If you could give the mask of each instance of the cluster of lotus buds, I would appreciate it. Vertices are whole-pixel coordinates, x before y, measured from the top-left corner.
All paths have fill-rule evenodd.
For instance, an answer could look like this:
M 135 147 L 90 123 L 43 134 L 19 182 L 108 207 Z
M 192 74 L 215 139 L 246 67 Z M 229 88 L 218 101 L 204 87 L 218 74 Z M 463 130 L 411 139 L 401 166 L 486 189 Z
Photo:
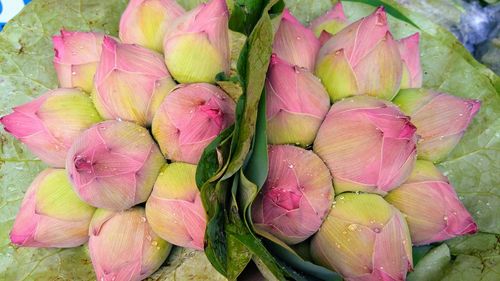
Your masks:
M 397 40 L 390 32 L 386 13 L 382 7 L 368 16 L 349 24 L 343 12 L 342 5 L 338 3 L 324 15 L 312 21 L 310 27 L 304 26 L 286 10 L 277 31 L 266 82 L 267 116 L 267 133 L 269 145 L 269 176 L 252 207 L 253 224 L 259 233 L 265 232 L 290 245 L 305 241 L 313 262 L 340 273 L 346 280 L 404 280 L 408 271 L 412 269 L 412 245 L 425 245 L 476 232 L 478 227 L 461 202 L 448 180 L 434 164 L 443 160 L 457 144 L 480 107 L 480 101 L 464 99 L 440 92 L 422 88 L 423 72 L 420 64 L 419 33 Z
M 225 0 L 211 0 L 187 12 L 173 0 L 131 0 L 120 21 L 119 39 L 96 32 L 63 31 L 54 38 L 54 63 L 60 87 L 18 107 L 0 120 L 6 131 L 25 144 L 31 152 L 50 167 L 41 172 L 28 189 L 10 234 L 12 244 L 30 247 L 75 247 L 87 243 L 98 280 L 143 280 L 165 263 L 172 245 L 203 250 L 207 217 L 195 178 L 197 166 L 206 147 L 223 131 L 235 122 L 236 101 L 215 84 L 217 74 L 230 71 L 229 11 Z M 269 169 L 267 179 L 251 207 L 252 224 L 256 232 L 266 237 L 274 237 L 289 245 L 307 243 L 313 262 L 339 273 L 347 280 L 404 280 L 412 265 L 412 245 L 425 245 L 478 231 L 475 222 L 460 201 L 451 184 L 436 166 L 455 148 L 480 107 L 480 103 L 422 87 L 423 73 L 420 63 L 419 34 L 396 40 L 390 32 L 386 13 L 382 7 L 367 16 L 349 24 L 339 2 L 329 11 L 306 27 L 285 8 L 277 29 L 265 85 Z
M 54 37 L 54 63 L 60 88 L 49 91 L 32 101 L 14 108 L 14 112 L 0 118 L 5 130 L 24 143 L 34 155 L 51 167 L 41 172 L 28 189 L 10 234 L 12 244 L 29 247 L 75 247 L 87 243 L 97 279 L 101 281 L 144 280 L 164 263 L 173 245 L 203 250 L 206 224 L 206 215 L 195 180 L 196 168 L 204 149 L 220 132 L 235 122 L 235 101 L 220 88 L 212 84 L 217 74 L 229 71 L 228 7 L 225 0 L 213 0 L 187 12 L 173 0 L 131 0 L 121 18 L 118 38 L 95 32 L 63 31 Z

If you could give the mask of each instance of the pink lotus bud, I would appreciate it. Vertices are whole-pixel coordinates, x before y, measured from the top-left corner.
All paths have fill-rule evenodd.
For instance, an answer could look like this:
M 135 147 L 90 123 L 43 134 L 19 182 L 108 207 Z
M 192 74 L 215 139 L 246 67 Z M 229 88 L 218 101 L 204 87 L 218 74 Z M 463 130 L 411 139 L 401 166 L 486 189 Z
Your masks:
M 203 250 L 204 246 L 204 239 L 206 224 L 206 214 L 202 204 L 200 193 L 195 183 L 196 166 L 191 164 L 183 163 L 173 163 L 164 166 L 155 184 L 153 191 L 146 204 L 146 214 L 152 228 L 160 237 L 173 244 L 178 246 L 192 248 L 199 250 Z
M 365 96 L 357 96 L 340 101 L 334 104 L 327 115 L 318 132 L 314 145 L 314 150 L 325 162 L 330 169 L 334 180 L 334 185 L 337 192 L 352 191 L 359 191 L 372 192 L 384 195 L 389 191 L 403 183 L 409 176 L 414 166 L 416 155 L 416 129 L 410 121 L 409 117 L 402 114 L 397 107 L 390 103 L 373 97 Z
M 323 15 L 319 17 L 312 21 L 310 26 L 314 33 L 320 40 L 322 45 L 330 39 L 333 35 L 337 33 L 348 25 L 348 21 L 344 13 L 342 3 L 338 2 L 328 11 Z
M 64 167 L 67 151 L 73 142 L 82 132 L 96 123 L 102 120 L 88 95 L 76 89 L 66 89 L 62 88 L 50 91 L 27 103 L 13 108 L 14 112 L 0 118 L 0 122 L 4 127 L 4 129 L 22 142 L 38 157 L 43 161 L 53 167 Z
M 175 19 L 184 13 L 184 9 L 173 0 L 131 0 L 121 17 L 119 32 L 119 36 L 123 43 L 134 44 L 138 44 L 148 48 L 159 52 L 163 52 L 163 40 L 168 28 L 170 27 Z
M 345 280 L 360 281 L 379 280 L 386 281 L 405 280 L 407 272 L 412 269 L 412 254 L 411 241 L 407 225 L 403 216 L 396 208 L 385 202 L 383 198 L 374 194 L 363 194 L 348 193 L 337 196 L 330 212 L 317 234 L 313 236 L 311 244 L 311 254 L 314 261 L 341 274 Z
M 105 121 L 94 126 L 84 132 L 74 143 L 68 153 L 66 167 L 74 189 L 81 198 L 92 206 L 118 211 L 127 209 L 135 205 L 146 201 L 151 192 L 153 186 L 160 169 L 165 162 L 160 151 L 146 129 L 130 122 L 110 121 Z
M 75 247 L 84 244 L 88 239 L 88 228 L 95 209 L 79 199 L 72 189 L 71 185 L 67 178 L 65 170 L 61 169 L 53 169 L 49 168 L 41 172 L 35 179 L 28 189 L 22 202 L 20 210 L 17 216 L 10 234 L 10 239 L 12 243 L 20 246 L 31 247 L 58 247 L 62 248 Z
M 276 33 L 273 45 L 273 52 L 275 53 L 281 58 L 291 64 L 306 68 L 310 70 L 314 69 L 317 53 L 320 47 L 320 43 L 311 30 L 303 25 L 285 8 L 280 25 Z
M 217 135 L 234 122 L 235 103 L 225 92 L 213 85 L 202 83 L 196 84 L 182 85 L 173 90 L 167 97 L 161 105 L 153 120 L 152 132 L 162 151 L 169 160 L 197 164 L 205 148 Z
M 144 209 L 141 207 L 136 207 L 122 212 L 115 212 L 103 209 L 98 209 L 92 219 L 89 231 L 89 250 L 97 280 L 102 281 L 119 281 L 123 280 L 132 281 L 139 281 L 145 279 L 159 268 L 165 261 L 171 249 L 171 245 L 156 235 L 151 228 L 146 218 Z
M 266 99 L 268 126 L 267 130 L 268 140 L 270 144 L 294 144 L 305 146 L 312 144 L 319 128 L 330 107 L 329 98 L 328 94 L 319 80 L 310 72 L 306 69 L 290 65 L 273 54 L 266 81 Z
M 407 181 L 400 187 L 391 191 L 385 198 L 389 202 L 405 214 L 410 229 L 412 241 L 414 245 L 423 245 L 438 242 L 462 235 L 477 233 L 477 226 L 473 219 L 460 201 L 448 180 L 431 162 L 420 160 L 416 162 L 415 168 Z
M 94 76 L 100 59 L 104 34 L 99 33 L 89 32 L 74 32 L 61 30 L 61 35 L 52 37 L 55 53 L 54 60 L 54 64 L 61 87 L 70 88 L 79 88 L 88 93 L 92 92 Z
M 170 72 L 175 79 L 180 83 L 215 82 L 216 75 L 221 72 L 228 72 L 230 67 L 230 59 L 228 27 L 228 23 L 229 11 L 225 0 L 211 0 L 210 2 L 201 4 L 197 7 L 178 19 L 174 25 L 167 33 L 163 44 L 165 56 L 165 61 Z
M 417 128 L 417 133 L 420 137 L 417 149 L 419 158 L 436 162 L 443 160 L 453 149 L 460 140 L 468 126 L 480 108 L 480 101 L 468 99 L 464 99 L 447 94 L 425 89 L 407 89 L 401 91 L 393 102 L 400 107 L 403 112 L 411 117 L 412 122 Z
M 149 126 L 154 114 L 165 97 L 176 84 L 172 79 L 164 63 L 161 55 L 140 46 L 118 43 L 110 37 L 105 37 L 103 44 L 103 48 L 100 65 L 98 67 L 95 79 L 95 89 L 92 94 L 96 107 L 101 115 L 107 119 L 121 119 L 138 123 L 140 125 Z
M 398 41 L 399 50 L 403 64 L 402 71 L 401 89 L 412 88 L 418 88 L 422 87 L 422 70 L 420 62 L 419 37 L 419 32 L 412 35 L 402 39 Z
M 387 20 L 385 12 L 381 6 L 371 15 L 351 24 L 336 34 L 327 42 L 323 45 L 319 52 L 315 73 L 322 81 L 330 95 L 332 102 L 350 96 L 367 94 L 388 100 L 392 99 L 399 89 L 402 75 L 402 63 L 397 44 L 388 30 Z
M 252 216 L 254 226 L 262 231 L 270 233 L 288 244 L 296 244 L 305 240 L 316 232 L 320 227 L 332 204 L 334 191 L 332 184 L 332 179 L 327 167 L 315 153 L 294 146 L 282 145 L 269 146 L 269 173 L 266 181 L 261 191 L 253 203 Z

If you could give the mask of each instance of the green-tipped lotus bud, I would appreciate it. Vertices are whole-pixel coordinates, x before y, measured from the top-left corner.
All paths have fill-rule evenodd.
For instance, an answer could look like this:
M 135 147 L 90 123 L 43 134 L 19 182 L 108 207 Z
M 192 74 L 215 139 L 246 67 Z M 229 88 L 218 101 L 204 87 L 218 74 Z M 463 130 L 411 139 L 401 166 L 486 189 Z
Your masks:
M 119 211 L 127 209 L 135 205 L 147 201 L 159 172 L 165 161 L 159 149 L 146 129 L 133 123 L 112 120 L 99 123 L 84 132 L 74 143 L 68 153 L 66 165 L 69 177 L 77 194 L 86 202 L 95 207 Z
M 138 44 L 158 52 L 163 52 L 163 39 L 168 29 L 173 23 L 175 19 L 184 13 L 183 8 L 173 0 L 131 0 L 122 15 L 120 21 L 119 35 L 122 42 L 130 44 Z
M 418 141 L 417 148 L 419 158 L 436 162 L 442 161 L 450 153 L 460 140 L 474 117 L 479 110 L 481 104 L 479 100 L 464 99 L 444 93 L 425 89 L 405 89 L 400 92 L 393 102 L 400 107 L 403 112 L 411 117 L 411 121 L 417 128 L 416 134 L 420 136 Z
M 67 152 L 73 142 L 82 132 L 96 123 L 102 121 L 91 100 L 86 94 L 79 90 L 73 89 L 60 88 L 46 93 L 32 101 L 14 108 L 14 112 L 0 118 L 0 122 L 4 127 L 4 129 L 18 139 L 28 147 L 30 151 L 43 161 L 51 166 L 61 168 L 65 166 L 65 161 Z
M 165 57 L 165 61 L 168 68 L 173 77 L 180 83 L 193 83 L 202 82 L 213 83 L 217 74 L 221 72 L 228 72 L 230 67 L 229 35 L 228 24 L 229 11 L 225 0 L 212 0 L 207 3 L 203 3 L 183 16 L 179 17 L 167 33 L 163 42 Z
M 151 228 L 146 218 L 143 207 L 135 207 L 122 212 L 115 212 L 102 209 L 98 209 L 92 219 L 89 231 L 89 249 L 90 255 L 96 276 L 98 281 L 119 281 L 123 280 L 132 281 L 137 281 L 145 279 L 154 272 L 164 263 L 171 249 L 171 245 L 156 235 Z
M 322 44 L 328 41 L 333 35 L 337 33 L 348 25 L 348 21 L 344 13 L 342 4 L 339 0 L 331 9 L 321 16 L 317 18 L 311 22 L 311 28 Z
M 88 228 L 95 209 L 84 202 L 75 194 L 67 177 L 65 170 L 61 169 L 46 169 L 37 176 L 27 191 L 24 198 L 10 234 L 10 238 L 13 244 L 28 247 L 58 247 L 62 248 L 71 247 L 75 247 L 84 244 L 88 239 Z
M 380 280 L 384 281 L 405 280 L 407 272 L 412 269 L 412 253 L 411 242 L 408 227 L 403 216 L 396 208 L 389 204 L 380 196 L 373 194 L 365 194 L 345 193 L 337 196 L 333 206 L 329 214 L 317 234 L 313 236 L 311 244 L 311 254 L 314 261 L 341 274 L 347 280 Z
M 296 144 L 304 147 L 312 144 L 322 122 L 330 107 L 328 94 L 319 80 L 310 72 L 306 69 L 291 65 L 282 60 L 273 53 L 266 81 L 266 113 L 268 121 L 267 133 L 270 144 Z
M 430 161 L 418 160 L 412 173 L 408 180 L 400 187 L 390 192 L 385 198 L 390 203 L 396 207 L 405 214 L 410 229 L 412 240 L 415 245 L 423 245 L 438 242 L 458 236 L 477 232 L 477 226 L 473 219 L 461 202 L 448 180 Z
M 164 166 L 156 182 L 152 193 L 146 204 L 146 214 L 152 228 L 160 237 L 173 244 L 183 247 L 193 248 L 199 250 L 203 250 L 205 229 L 206 227 L 206 215 L 202 203 L 200 193 L 195 183 L 196 166 L 191 164 L 183 163 L 173 163 Z
M 369 95 L 388 100 L 392 99 L 399 90 L 402 73 L 402 63 L 397 44 L 389 31 L 386 14 L 383 8 L 379 8 L 374 13 L 351 24 L 332 36 L 321 48 L 318 54 L 315 73 L 322 81 L 333 102 L 346 97 L 357 95 Z
M 318 230 L 332 203 L 333 193 L 332 179 L 327 167 L 315 153 L 297 147 L 286 145 L 269 146 L 269 174 L 261 191 L 255 200 L 252 207 L 252 218 L 255 227 L 263 231 L 270 233 L 288 244 L 298 244 L 312 235 Z

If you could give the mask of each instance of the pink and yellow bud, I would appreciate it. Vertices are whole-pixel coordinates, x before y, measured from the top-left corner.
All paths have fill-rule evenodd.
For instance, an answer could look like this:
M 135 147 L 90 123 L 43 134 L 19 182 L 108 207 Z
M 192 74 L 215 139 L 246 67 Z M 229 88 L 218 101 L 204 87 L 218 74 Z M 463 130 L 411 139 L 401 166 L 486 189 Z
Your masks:
M 266 107 L 268 124 L 267 129 L 268 140 L 270 144 L 294 144 L 305 146 L 312 144 L 319 128 L 330 107 L 328 94 L 321 83 L 312 73 L 305 69 L 297 66 L 293 66 L 283 61 L 274 54 L 273 54 L 267 76 L 266 85 Z
M 22 202 L 20 210 L 16 217 L 13 227 L 10 233 L 10 239 L 13 244 L 26 247 L 55 247 L 62 248 L 75 247 L 84 244 L 88 239 L 88 228 L 95 209 L 79 199 L 72 189 L 71 185 L 67 178 L 65 170 L 61 169 L 53 169 L 49 168 L 41 172 L 35 179 L 28 189 Z
M 477 226 L 473 219 L 461 202 L 448 180 L 430 161 L 418 160 L 410 178 L 400 187 L 391 191 L 385 198 L 390 203 L 404 213 L 409 226 L 412 240 L 414 245 L 423 245 L 441 241 L 467 234 L 472 234 L 477 232 Z
M 279 57 L 292 65 L 294 65 L 308 69 L 312 71 L 314 69 L 317 53 L 320 47 L 320 43 L 311 30 L 303 25 L 286 9 L 285 9 L 278 29 L 275 36 L 273 46 L 273 52 Z
M 90 227 L 88 231 L 90 236 L 89 243 L 89 252 L 97 279 L 101 281 L 116 281 L 120 280 L 137 281 L 145 279 L 159 268 L 165 261 L 171 249 L 171 245 L 156 235 L 151 228 L 146 218 L 144 209 L 141 207 L 136 207 L 122 212 L 115 212 L 108 210 L 98 209 L 92 219 Z
M 118 211 L 125 210 L 135 205 L 146 201 L 150 194 L 157 176 L 165 161 L 159 149 L 146 129 L 130 122 L 106 121 L 97 124 L 84 132 L 74 143 L 68 153 L 66 168 L 74 189 L 81 199 L 93 206 Z
M 323 15 L 319 17 L 312 21 L 310 26 L 314 33 L 319 39 L 322 45 L 328 41 L 332 36 L 340 31 L 348 25 L 348 21 L 344 13 L 342 3 L 338 2 L 328 11 Z
M 374 13 L 351 24 L 332 36 L 320 49 L 317 60 L 315 73 L 322 81 L 330 95 L 331 100 L 335 101 L 347 97 L 358 95 L 369 95 L 388 100 L 392 99 L 399 90 L 402 73 L 402 63 L 397 44 L 389 31 L 386 14 L 383 8 L 379 8 Z
M 165 97 L 176 84 L 172 79 L 166 67 L 160 54 L 137 45 L 123 44 L 117 42 L 109 37 L 105 37 L 100 64 L 97 70 L 95 81 L 95 88 L 92 94 L 93 99 L 97 109 L 102 116 L 106 119 L 121 119 L 138 123 L 143 126 L 150 126 L 154 114 Z
M 443 161 L 461 139 L 465 131 L 480 108 L 481 103 L 477 100 L 465 99 L 427 89 L 408 89 L 400 91 L 394 102 L 402 111 L 411 117 L 412 122 L 417 128 L 417 133 L 420 137 L 418 143 L 417 149 L 419 158 L 435 162 Z
M 347 280 L 357 281 L 380 280 L 386 281 L 405 280 L 407 272 L 412 269 L 412 254 L 411 241 L 407 225 L 403 216 L 396 208 L 385 202 L 383 198 L 374 194 L 365 194 L 346 193 L 337 196 L 330 212 L 317 234 L 313 236 L 311 243 L 311 254 L 315 262 L 339 273 Z
M 137 44 L 159 52 L 163 52 L 163 39 L 168 29 L 173 23 L 175 19 L 184 13 L 183 8 L 173 0 L 131 0 L 121 17 L 119 32 L 119 36 L 123 43 L 132 44 Z
M 76 32 L 61 30 L 61 35 L 52 37 L 55 55 L 54 58 L 54 65 L 59 81 L 60 86 L 66 88 L 79 88 L 88 93 L 92 92 L 94 76 L 100 59 L 104 34 L 91 32 Z
M 181 83 L 193 83 L 202 82 L 213 83 L 217 74 L 223 72 L 228 73 L 230 68 L 230 59 L 228 27 L 229 13 L 227 5 L 225 0 L 211 0 L 210 2 L 201 4 L 197 7 L 178 19 L 169 30 L 166 35 L 163 43 L 165 56 L 165 61 L 168 68 L 175 80 Z
M 196 166 L 191 164 L 183 163 L 173 163 L 164 166 L 156 182 L 152 193 L 146 204 L 146 215 L 153 230 L 161 237 L 170 243 L 178 246 L 192 248 L 198 250 L 203 250 L 204 246 L 204 238 L 207 219 L 205 211 L 202 204 L 200 193 L 195 182 Z
M 50 166 L 61 168 L 65 166 L 65 161 L 67 152 L 73 142 L 82 132 L 96 123 L 102 120 L 88 95 L 76 89 L 68 89 L 63 88 L 52 90 L 25 104 L 15 107 L 13 113 L 7 115 L 0 118 L 0 122 L 4 127 L 4 129 L 27 146 L 30 151 Z
M 413 168 L 416 157 L 416 127 L 410 122 L 410 118 L 401 113 L 398 108 L 389 102 L 369 96 L 356 96 L 335 103 L 331 108 L 320 128 L 314 144 L 314 150 L 325 162 L 333 175 L 336 192 L 353 191 L 373 192 L 384 195 L 389 191 L 402 184 L 409 176 Z
M 218 87 L 204 83 L 196 83 L 198 84 L 181 85 L 173 90 L 167 97 L 161 105 L 154 118 L 152 126 L 152 132 L 162 151 L 167 158 L 173 161 L 179 161 L 193 164 L 197 164 L 205 148 L 217 135 L 234 122 L 235 103 L 229 96 Z
M 334 191 L 332 184 L 332 179 L 327 167 L 315 153 L 298 147 L 286 145 L 269 146 L 269 172 L 266 182 L 254 202 L 252 208 L 252 218 L 254 226 L 260 230 L 271 234 L 288 244 L 296 244 L 302 242 L 318 231 L 332 204 Z
M 414 88 L 422 88 L 422 70 L 420 62 L 419 37 L 419 33 L 416 33 L 405 38 L 400 39 L 398 42 L 398 46 L 402 61 L 403 65 L 402 70 L 401 89 Z

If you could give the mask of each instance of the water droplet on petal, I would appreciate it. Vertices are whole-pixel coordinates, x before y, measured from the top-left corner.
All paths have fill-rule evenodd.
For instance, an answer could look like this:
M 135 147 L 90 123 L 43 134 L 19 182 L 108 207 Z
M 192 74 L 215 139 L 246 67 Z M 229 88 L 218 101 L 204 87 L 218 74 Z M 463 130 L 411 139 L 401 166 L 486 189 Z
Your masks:
M 146 217 L 142 216 L 144 217 L 141 217 L 141 220 L 144 224 L 147 220 Z

